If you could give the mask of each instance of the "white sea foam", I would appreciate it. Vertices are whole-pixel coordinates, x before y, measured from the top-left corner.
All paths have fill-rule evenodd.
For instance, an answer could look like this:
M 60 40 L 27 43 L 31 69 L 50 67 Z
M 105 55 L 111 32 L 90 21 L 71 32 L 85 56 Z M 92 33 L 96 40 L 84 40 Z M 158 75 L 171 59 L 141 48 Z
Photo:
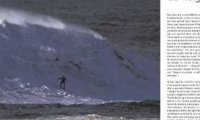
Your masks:
M 142 119 L 144 118 L 136 119 L 129 119 L 122 117 L 109 117 L 101 116 L 97 114 L 87 114 L 89 115 L 84 115 L 72 116 L 68 116 L 58 115 L 45 117 L 37 118 L 37 120 L 158 120 L 156 119 L 150 118 L 144 119 L 146 118 Z
M 132 118 L 116 117 L 111 117 L 103 116 L 96 114 L 87 114 L 89 115 L 84 115 L 72 116 L 56 115 L 52 116 L 42 117 L 37 118 L 36 120 L 161 120 L 158 118 Z M 18 120 L 17 118 L 16 120 Z
M 5 97 L 0 97 L 0 102 L 3 103 L 12 103 L 16 104 L 33 103 L 57 103 L 69 105 L 70 104 L 99 104 L 103 102 L 103 100 L 93 99 L 89 97 L 85 97 L 77 96 L 64 92 L 66 91 L 60 90 L 54 90 L 45 85 L 37 86 L 35 86 L 29 83 L 22 82 L 22 79 L 20 78 L 12 78 L 14 79 L 8 78 L 4 78 L 4 87 L 0 87 L 0 94 Z M 12 88 L 12 90 L 10 89 L 7 88 Z
M 44 51 L 51 52 L 56 52 L 55 48 L 48 46 L 40 46 L 40 49 Z
M 79 34 L 81 33 L 91 35 L 95 38 L 99 39 L 100 40 L 105 40 L 105 38 L 99 34 L 87 28 L 82 27 L 70 24 L 67 24 L 65 28 L 66 31 L 76 31 L 78 35 Z
M 26 26 L 28 24 L 33 24 L 43 26 L 48 28 L 63 29 L 65 28 L 65 24 L 58 20 L 49 16 L 37 15 L 36 15 L 32 13 L 26 13 L 22 11 L 16 10 L 7 9 L 3 8 L 0 8 L 0 24 L 4 26 L 5 28 L 5 26 L 4 22 L 6 21 L 13 24 Z

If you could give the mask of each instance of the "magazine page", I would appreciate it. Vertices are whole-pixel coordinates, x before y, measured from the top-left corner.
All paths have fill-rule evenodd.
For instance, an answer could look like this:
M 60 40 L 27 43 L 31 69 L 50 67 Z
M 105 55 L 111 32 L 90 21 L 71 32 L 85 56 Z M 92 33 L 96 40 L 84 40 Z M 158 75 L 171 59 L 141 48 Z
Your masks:
M 162 0 L 161 3 L 161 64 L 161 99 L 162 97 L 161 106 L 161 119 L 166 120 L 185 120 L 185 119 L 189 120 L 200 119 L 200 109 L 199 100 L 200 96 L 199 92 L 200 88 L 200 28 L 200 5 L 198 0 Z

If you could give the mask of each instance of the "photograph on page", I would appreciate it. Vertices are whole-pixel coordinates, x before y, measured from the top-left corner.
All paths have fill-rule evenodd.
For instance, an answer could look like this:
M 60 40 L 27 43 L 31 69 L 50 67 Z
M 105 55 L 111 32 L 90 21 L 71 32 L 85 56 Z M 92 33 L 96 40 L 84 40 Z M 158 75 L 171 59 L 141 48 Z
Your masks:
M 160 0 L 58 0 L 0 0 L 0 119 L 12 119 L 23 120 L 27 119 L 56 120 L 138 120 L 160 120 Z

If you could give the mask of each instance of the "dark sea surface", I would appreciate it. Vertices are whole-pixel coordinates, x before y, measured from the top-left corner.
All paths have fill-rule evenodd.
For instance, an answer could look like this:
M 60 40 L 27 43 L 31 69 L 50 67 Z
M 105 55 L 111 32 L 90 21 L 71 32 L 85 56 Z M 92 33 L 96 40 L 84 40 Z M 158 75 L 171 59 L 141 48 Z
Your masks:
M 51 104 L 0 104 L 0 118 L 9 119 L 28 119 L 26 118 L 33 119 L 63 119 L 67 120 L 70 119 L 83 120 L 81 119 L 88 120 L 102 120 L 106 119 L 111 120 L 118 120 L 116 119 L 124 120 L 128 119 L 135 120 L 135 119 L 139 120 L 158 120 L 160 116 L 159 114 L 160 112 L 160 105 L 159 101 L 145 101 L 141 102 L 124 102 L 108 103 L 95 105 L 91 105 L 79 104 L 71 105 Z

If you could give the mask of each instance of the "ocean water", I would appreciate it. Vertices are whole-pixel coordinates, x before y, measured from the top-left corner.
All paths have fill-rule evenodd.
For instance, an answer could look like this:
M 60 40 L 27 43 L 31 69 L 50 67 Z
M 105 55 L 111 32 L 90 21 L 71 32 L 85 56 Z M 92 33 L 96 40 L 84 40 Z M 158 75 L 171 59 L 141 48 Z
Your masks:
M 114 119 L 125 120 L 129 119 L 133 120 L 137 119 L 151 120 L 155 120 L 159 119 L 160 108 L 160 104 L 159 101 L 151 101 L 147 100 L 149 101 L 135 102 L 115 102 L 99 104 L 95 104 L 91 105 L 87 104 L 75 104 L 71 105 L 53 104 L 0 104 L 0 118 L 9 119 L 62 119 L 70 120 L 73 119 L 90 119 L 100 120 L 103 119 L 109 119 L 113 120 Z
M 0 11 L 1 24 L 0 29 L 0 36 L 1 42 L 0 46 L 1 58 L 0 62 L 1 66 L 1 72 L 0 77 L 2 97 L 0 98 L 2 102 L 34 102 L 67 103 L 70 97 L 78 96 L 82 96 L 85 101 L 89 103 L 86 98 L 90 99 L 91 98 L 101 101 L 132 100 L 134 101 L 150 99 L 159 99 L 159 66 L 152 56 L 142 55 L 136 52 L 130 51 L 129 49 L 114 45 L 101 35 L 87 28 L 81 27 L 74 25 L 64 23 L 55 18 L 43 15 L 37 15 L 11 9 L 2 8 Z M 68 78 L 66 90 L 59 89 L 59 80 L 56 79 L 64 74 Z M 71 101 L 77 102 L 78 98 Z
M 107 117 L 101 116 L 94 114 L 90 114 L 92 115 L 80 116 L 71 117 L 61 116 L 55 116 L 43 118 L 39 118 L 36 120 L 160 120 L 157 118 L 143 118 L 129 119 L 122 117 L 117 118 L 119 117 Z
M 31 119 L 32 117 L 39 119 L 119 119 L 148 119 L 155 119 L 159 118 L 159 103 L 155 107 L 148 104 L 143 105 L 138 108 L 137 102 L 145 100 L 160 100 L 159 62 L 155 53 L 160 51 L 154 45 L 159 46 L 158 33 L 145 32 L 138 38 L 138 33 L 134 27 L 133 34 L 131 30 L 136 24 L 151 25 L 150 31 L 156 29 L 160 29 L 156 18 L 152 17 L 149 21 L 141 21 L 141 18 L 132 25 L 130 18 L 126 16 L 125 19 L 117 18 L 116 12 L 120 10 L 121 6 L 127 6 L 130 1 L 125 4 L 121 3 L 121 1 L 100 3 L 106 5 L 104 9 L 98 8 L 94 10 L 94 6 L 98 6 L 98 1 L 90 4 L 86 1 L 83 5 L 77 1 L 68 1 L 63 7 L 60 3 L 56 3 L 44 1 L 8 1 L 0 0 L 0 30 L 0 101 L 1 105 L 0 114 L 0 118 L 7 118 L 11 115 L 11 119 Z M 125 11 L 142 11 L 149 15 L 149 9 L 156 8 L 150 12 L 154 11 L 152 15 L 157 13 L 157 3 L 147 6 L 143 2 L 133 1 L 136 5 L 133 9 L 129 6 Z M 116 106 L 113 106 L 99 110 L 95 107 L 93 112 L 90 105 L 98 106 L 107 103 L 117 104 L 121 102 L 120 107 L 126 111 L 119 115 Z M 57 78 L 64 75 L 68 78 L 66 91 L 59 88 L 59 82 Z M 40 115 L 41 108 L 40 104 L 47 104 L 52 110 Z M 142 49 L 140 45 L 146 40 L 149 47 L 144 49 L 143 53 L 135 47 Z M 60 104 L 66 108 L 60 112 L 56 113 L 58 106 L 53 104 Z M 71 104 L 73 109 L 75 107 L 79 112 L 70 116 L 69 113 L 76 112 L 70 109 Z M 81 108 L 76 108 L 76 105 L 83 105 L 89 106 L 89 109 Z M 119 31 L 126 31 L 120 27 L 126 23 L 127 34 Z M 36 111 L 31 111 L 25 112 L 32 108 L 31 104 L 36 105 Z M 127 102 L 134 103 L 131 107 L 126 105 Z M 58 8 L 57 11 L 53 11 L 52 6 Z M 4 111 L 11 111 L 15 110 L 8 114 Z M 114 9 L 110 6 L 119 6 Z M 129 117 L 133 112 L 135 116 Z M 155 40 L 150 40 L 153 35 Z M 134 37 L 134 45 L 131 45 L 133 40 Z M 117 25 L 118 32 L 115 30 Z M 88 110 L 91 112 L 82 112 Z M 83 9 L 77 11 L 78 8 Z M 141 36 L 145 36 L 141 40 Z M 145 39 L 149 36 L 149 40 Z M 22 105 L 26 106 L 21 108 Z M 71 14 L 71 18 L 68 14 Z

